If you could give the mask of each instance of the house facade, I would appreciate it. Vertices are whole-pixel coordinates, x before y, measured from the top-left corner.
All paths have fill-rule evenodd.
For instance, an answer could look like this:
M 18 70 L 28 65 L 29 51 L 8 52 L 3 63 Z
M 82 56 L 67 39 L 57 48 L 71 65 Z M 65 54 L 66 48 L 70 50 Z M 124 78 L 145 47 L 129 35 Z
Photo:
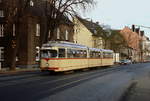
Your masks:
M 4 13 L 3 4 L 3 0 L 0 0 L 0 69 L 4 63 L 4 49 L 5 51 L 4 42 L 5 44 L 4 35 L 4 22 L 5 24 L 4 17 Z
M 96 29 L 98 28 L 96 27 L 100 27 L 99 25 L 93 22 L 89 21 L 85 19 L 83 19 L 79 17 L 75 17 L 74 20 L 74 43 L 79 43 L 77 44 L 85 45 L 92 48 L 103 48 L 103 41 L 101 37 L 99 36 L 96 35 L 98 34 Z
M 3 6 L 0 6 L 0 61 L 2 65 L 2 67 L 8 67 L 10 63 L 9 56 L 11 53 L 11 49 L 10 51 L 9 47 L 15 48 L 16 36 L 16 31 L 20 30 L 19 31 L 21 35 L 20 39 L 19 40 L 19 48 L 17 53 L 16 62 L 17 60 L 17 65 L 20 65 L 20 67 L 29 67 L 34 65 L 38 63 L 39 59 L 39 51 L 41 44 L 41 40 L 42 36 L 46 29 L 45 30 L 46 22 L 46 17 L 44 16 L 43 9 L 44 9 L 42 4 L 42 6 L 40 6 L 39 2 L 37 2 L 33 0 L 32 3 L 33 3 L 31 7 L 29 7 L 24 15 L 23 15 L 21 24 L 20 25 L 18 29 L 17 26 L 17 25 L 14 20 L 14 22 L 12 25 L 11 31 L 9 34 L 9 35 L 4 32 L 5 18 L 5 11 Z M 65 19 L 63 23 L 57 28 L 55 29 L 53 39 L 51 40 L 62 41 L 66 41 L 73 42 L 73 32 L 74 34 L 73 26 L 74 26 L 72 22 L 67 19 Z M 14 44 L 14 46 L 10 46 L 8 43 L 8 41 L 12 41 Z M 0 4 L 1 5 L 6 2 L 4 0 L 1 1 Z M 50 29 L 49 32 L 48 38 L 50 39 Z

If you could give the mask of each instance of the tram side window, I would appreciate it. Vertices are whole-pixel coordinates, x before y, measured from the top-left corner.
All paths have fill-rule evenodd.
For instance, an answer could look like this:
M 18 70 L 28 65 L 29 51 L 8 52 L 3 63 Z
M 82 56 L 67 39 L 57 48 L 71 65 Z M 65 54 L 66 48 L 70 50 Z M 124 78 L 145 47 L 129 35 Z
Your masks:
M 65 49 L 59 49 L 59 56 L 60 58 L 64 58 L 65 56 Z
M 75 50 L 76 52 L 74 56 L 77 58 L 80 58 L 80 51 L 79 50 Z
M 109 57 L 112 58 L 113 58 L 113 53 L 109 53 Z
M 78 51 L 73 49 L 69 49 L 68 48 L 67 53 L 68 58 L 73 58 L 78 57 L 77 52 Z
M 42 50 L 41 53 L 41 58 L 53 58 L 57 57 L 57 51 L 55 50 Z
M 100 58 L 101 56 L 100 52 L 95 51 L 91 51 L 90 53 L 90 57 L 93 58 Z
M 68 48 L 67 53 L 68 58 L 73 58 L 73 52 L 70 48 L 69 50 Z
M 81 53 L 83 58 L 86 58 L 87 57 L 87 53 L 84 49 Z
M 72 50 L 73 52 L 73 57 L 75 58 L 79 58 L 80 56 L 80 51 L 78 50 Z
M 99 51 L 98 55 L 100 59 L 101 57 L 101 53 Z
M 95 54 L 96 58 L 100 58 L 100 53 L 98 52 L 96 52 L 96 56 Z
M 103 58 L 108 58 L 107 53 L 103 53 Z
M 113 56 L 113 54 L 111 53 L 102 53 L 104 54 L 103 57 L 106 58 L 112 58 Z
M 83 58 L 87 57 L 87 52 L 84 50 L 78 50 L 72 49 L 68 49 L 67 52 L 68 58 Z
M 90 58 L 94 58 L 95 56 L 94 51 L 90 51 Z

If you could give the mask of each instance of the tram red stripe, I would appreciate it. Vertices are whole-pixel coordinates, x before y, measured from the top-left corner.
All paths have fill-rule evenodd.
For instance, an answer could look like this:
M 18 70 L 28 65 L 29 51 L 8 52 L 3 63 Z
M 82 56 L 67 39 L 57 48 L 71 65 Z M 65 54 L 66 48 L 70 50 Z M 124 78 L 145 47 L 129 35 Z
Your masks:
M 42 58 L 47 61 L 50 60 L 60 60 L 73 59 L 102 59 L 100 58 Z M 112 58 L 101 58 L 104 59 L 114 59 Z
M 58 70 L 60 68 L 56 67 L 49 67 L 48 70 Z

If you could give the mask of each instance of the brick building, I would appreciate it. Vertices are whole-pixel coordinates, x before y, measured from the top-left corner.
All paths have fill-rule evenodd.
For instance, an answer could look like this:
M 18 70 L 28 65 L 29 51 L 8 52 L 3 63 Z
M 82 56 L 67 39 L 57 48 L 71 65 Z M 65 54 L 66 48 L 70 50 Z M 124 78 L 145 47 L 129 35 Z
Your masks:
M 126 27 L 124 28 L 119 32 L 122 34 L 126 41 L 128 45 L 128 46 L 124 51 L 128 56 L 128 58 L 132 59 L 134 61 L 140 61 L 141 59 L 141 48 L 140 44 L 141 46 L 141 41 L 142 37 L 140 33 L 140 31 L 137 27 L 136 29 L 134 28 L 130 29 L 132 28 Z
M 45 26 L 46 26 L 45 22 L 46 17 L 44 13 L 44 0 L 42 4 L 37 1 L 32 0 L 31 4 L 30 2 L 30 6 L 26 11 L 26 12 L 23 17 L 22 16 L 23 21 L 20 27 L 19 27 L 20 29 L 17 28 L 17 24 L 16 23 L 12 24 L 12 29 L 10 35 L 5 35 L 4 29 L 5 19 L 5 12 L 3 4 L 5 3 L 5 0 L 0 0 L 0 62 L 2 63 L 3 67 L 7 67 L 9 63 L 9 59 L 8 54 L 11 54 L 11 50 L 10 52 L 9 49 L 4 48 L 8 45 L 7 39 L 14 39 L 15 41 L 15 35 L 17 30 L 19 30 L 21 34 L 21 36 L 19 46 L 19 50 L 17 54 L 16 60 L 18 65 L 25 66 L 31 66 L 36 64 L 39 59 L 39 52 L 41 40 L 42 33 L 45 31 Z M 70 21 L 66 18 L 64 18 L 64 22 L 56 29 L 55 30 L 55 34 L 53 38 L 53 40 L 66 41 L 74 42 L 73 41 L 73 34 L 74 30 L 73 29 L 73 25 L 71 21 Z M 51 37 L 49 33 L 49 38 Z M 50 31 L 49 32 L 50 34 Z
M 0 65 L 3 65 L 2 61 L 3 63 L 4 60 L 4 43 L 5 45 L 4 36 L 4 22 L 5 24 L 4 19 L 4 13 L 3 6 L 3 2 L 4 1 L 0 0 L 0 63 L 1 61 Z

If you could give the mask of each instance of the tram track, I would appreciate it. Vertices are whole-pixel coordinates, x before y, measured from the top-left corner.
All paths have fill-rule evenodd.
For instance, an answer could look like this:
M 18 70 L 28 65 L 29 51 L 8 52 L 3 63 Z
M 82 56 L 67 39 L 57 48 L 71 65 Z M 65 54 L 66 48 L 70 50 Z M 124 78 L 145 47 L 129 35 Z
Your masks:
M 125 70 L 125 71 L 127 70 L 123 67 L 122 69 L 122 66 L 118 66 L 120 67 L 116 67 L 110 68 L 112 67 L 105 69 L 100 69 L 92 70 L 84 72 L 80 72 L 64 75 L 46 75 L 42 76 L 37 75 L 37 77 L 32 77 L 28 79 L 21 79 L 24 81 L 16 81 L 16 78 L 14 82 L 13 80 L 12 83 L 13 84 L 3 83 L 7 85 L 1 85 L 1 83 L 0 82 L 0 87 L 1 91 L 0 92 L 4 92 L 2 93 L 1 93 L 0 97 L 2 97 L 2 99 L 8 98 L 5 96 L 11 94 L 12 98 L 9 98 L 7 99 L 12 99 L 15 101 L 21 101 L 19 100 L 25 101 L 38 101 L 39 99 L 43 99 L 43 98 L 60 92 L 65 90 L 82 84 L 86 82 L 89 82 L 95 79 L 109 75 L 111 75 L 111 73 L 117 72 L 121 72 Z M 21 97 L 23 95 L 28 96 L 22 100 Z M 19 99 L 16 97 L 12 97 L 14 96 L 20 96 L 20 97 Z M 14 90 L 15 88 L 15 92 L 14 94 Z
M 26 77 L 25 79 L 22 74 L 21 78 L 23 77 L 23 79 L 21 79 L 14 78 L 10 81 L 4 81 L 4 83 L 1 83 L 0 81 L 0 93 L 1 93 L 0 97 L 1 99 L 5 99 L 7 101 L 11 100 L 9 99 L 16 101 L 37 101 L 41 99 L 45 98 L 49 96 L 57 94 L 66 90 L 68 90 L 71 88 L 77 87 L 81 85 L 82 86 L 88 84 L 88 82 L 91 83 L 96 80 L 99 80 L 104 79 L 108 77 L 110 77 L 115 74 L 114 73 L 122 75 L 123 72 L 123 74 L 127 73 L 128 75 L 128 71 L 131 70 L 131 72 L 137 69 L 142 69 L 141 68 L 141 65 L 137 64 L 133 65 L 122 66 L 106 68 L 90 70 L 85 72 L 77 72 L 69 74 L 63 74 L 59 73 L 55 75 L 39 75 L 32 77 L 32 73 L 30 76 L 25 75 Z M 12 95 L 8 97 L 10 98 L 7 98 L 7 95 Z M 27 96 L 23 99 L 20 99 L 25 96 Z M 17 97 L 18 95 L 19 97 L 19 98 Z M 118 76 L 113 76 L 116 77 Z M 139 71 L 141 70 L 137 70 Z
M 74 74 L 70 76 L 71 75 L 59 75 L 64 77 L 58 78 L 58 76 L 42 76 L 41 74 L 39 75 L 30 75 L 32 74 L 28 75 L 23 75 L 22 77 L 22 75 L 18 77 L 16 76 L 9 78 L 8 77 L 4 78 L 0 78 L 0 87 L 10 86 L 23 84 L 27 84 L 31 85 L 37 82 L 42 81 L 46 81 L 44 82 L 37 83 L 37 85 L 43 85 L 50 84 L 63 81 L 72 79 L 84 76 L 91 75 L 98 73 L 104 72 L 107 71 L 114 70 L 118 69 L 118 67 L 116 68 L 109 68 L 101 70 L 95 71 L 97 72 L 93 71 L 88 72 L 84 72 L 80 74 L 78 74 L 74 73 Z M 18 81 L 19 79 L 19 83 Z
M 106 70 L 99 72 L 94 73 L 90 75 L 85 75 L 79 78 L 75 78 L 65 79 L 63 82 L 59 80 L 60 81 L 54 82 L 52 84 L 52 82 L 46 85 L 41 86 L 44 88 L 41 89 L 37 89 L 41 92 L 35 94 L 34 96 L 33 94 L 34 98 L 38 98 L 38 96 L 43 96 L 49 94 L 47 95 L 51 95 L 66 89 L 72 87 L 76 86 L 87 81 L 100 77 L 101 77 L 108 74 L 122 70 L 119 68 L 115 68 L 117 69 Z M 33 88 L 31 89 L 36 89 L 37 87 Z M 49 84 L 50 86 L 50 87 L 48 86 Z

